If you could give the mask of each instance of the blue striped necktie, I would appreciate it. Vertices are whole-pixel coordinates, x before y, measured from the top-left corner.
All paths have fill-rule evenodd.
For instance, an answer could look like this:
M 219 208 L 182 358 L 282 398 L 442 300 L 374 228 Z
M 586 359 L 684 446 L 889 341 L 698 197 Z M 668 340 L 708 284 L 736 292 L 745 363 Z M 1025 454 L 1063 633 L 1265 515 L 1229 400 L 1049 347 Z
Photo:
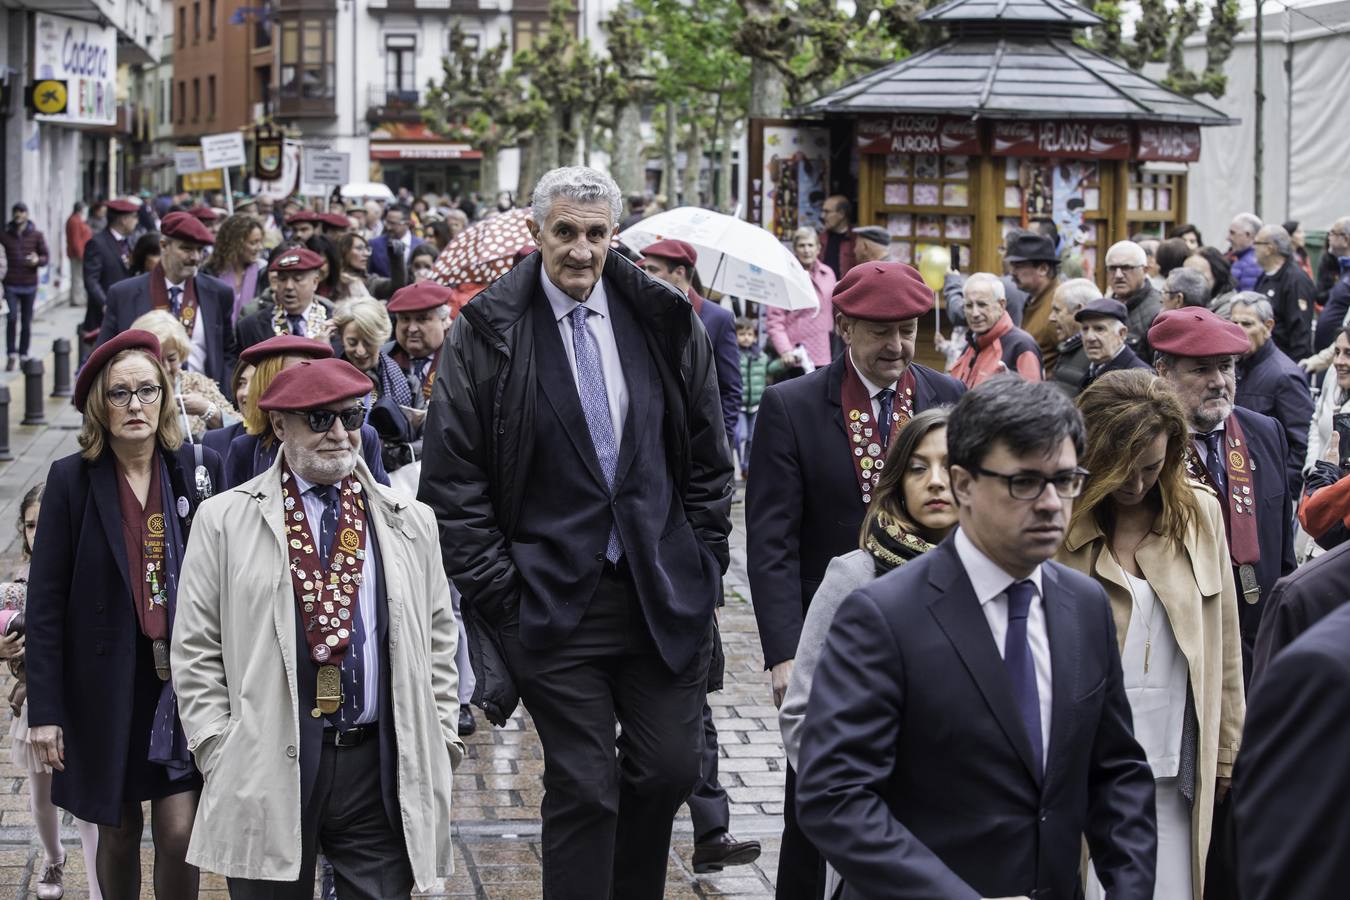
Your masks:
M 611 416 L 599 345 L 588 324 L 589 308 L 579 305 L 571 312 L 573 345 L 576 363 L 579 396 L 589 431 L 607 486 L 612 493 L 617 469 L 618 445 Z M 608 562 L 617 563 L 623 552 L 617 529 L 617 522 L 611 526 L 605 553 Z

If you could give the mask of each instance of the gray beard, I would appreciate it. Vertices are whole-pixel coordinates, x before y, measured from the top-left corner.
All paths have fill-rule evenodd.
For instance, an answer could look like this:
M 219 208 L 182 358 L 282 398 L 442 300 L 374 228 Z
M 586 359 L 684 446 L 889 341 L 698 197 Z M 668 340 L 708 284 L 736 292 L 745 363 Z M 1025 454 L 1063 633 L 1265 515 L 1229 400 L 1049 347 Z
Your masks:
M 1228 402 L 1226 411 L 1221 414 L 1199 411 L 1194 412 L 1191 417 L 1191 423 L 1196 432 L 1202 434 L 1212 431 L 1232 413 L 1232 402 Z
M 306 481 L 317 484 L 336 484 L 354 472 L 359 451 L 359 434 L 357 447 L 340 456 L 331 457 L 282 442 L 282 450 L 293 472 Z

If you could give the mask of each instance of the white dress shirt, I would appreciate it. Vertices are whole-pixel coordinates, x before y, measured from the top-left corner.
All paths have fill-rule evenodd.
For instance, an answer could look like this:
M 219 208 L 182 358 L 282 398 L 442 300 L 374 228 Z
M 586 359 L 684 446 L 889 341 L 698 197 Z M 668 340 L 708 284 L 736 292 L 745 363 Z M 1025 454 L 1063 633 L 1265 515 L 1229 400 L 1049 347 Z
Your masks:
M 602 279 L 597 281 L 584 305 L 593 312 L 587 318 L 588 325 L 598 344 L 616 445 L 621 445 L 629 402 L 629 396 L 608 307 L 607 297 Z M 581 304 L 554 285 L 541 266 L 541 282 L 555 319 L 575 382 L 580 390 L 574 346 L 571 313 Z
M 189 336 L 189 353 L 183 368 L 187 371 L 203 372 L 205 368 L 206 356 L 206 344 L 205 335 L 206 327 L 202 321 L 202 309 L 199 296 L 196 318 L 192 332 Z M 166 275 L 165 282 L 168 295 L 171 299 L 175 288 L 180 289 L 179 297 L 180 305 L 186 301 L 187 280 L 176 284 L 169 280 Z M 174 317 L 180 321 L 180 317 Z
M 880 402 L 877 395 L 884 389 L 889 388 L 894 391 L 897 387 L 898 380 L 887 385 L 881 386 L 874 384 L 863 374 L 861 369 L 851 355 L 851 349 L 849 349 L 850 360 L 853 364 L 854 368 L 867 391 L 871 402 L 873 421 L 880 423 Z M 897 405 L 893 399 L 893 411 Z
M 1006 588 L 1018 580 L 1010 575 L 978 549 L 958 526 L 955 538 L 955 548 L 986 618 L 1000 657 L 1004 656 L 1009 614 Z M 1027 578 L 1036 587 L 1028 613 L 1027 635 L 1035 669 L 1041 721 L 1042 760 L 1047 760 L 1052 716 L 1052 668 L 1042 589 L 1042 567 L 1038 565 Z
M 378 554 L 373 537 L 373 525 L 367 515 L 366 528 L 366 556 L 362 568 L 362 581 L 357 590 L 357 609 L 353 612 L 361 616 L 363 640 L 358 650 L 364 663 L 364 691 L 362 712 L 355 725 L 374 724 L 378 716 L 380 666 L 377 603 Z M 300 491 L 310 533 L 317 542 L 320 538 L 322 520 L 326 505 L 322 497 L 309 490 L 315 485 L 292 472 L 296 487 Z M 323 559 L 320 564 L 325 567 L 330 563 Z

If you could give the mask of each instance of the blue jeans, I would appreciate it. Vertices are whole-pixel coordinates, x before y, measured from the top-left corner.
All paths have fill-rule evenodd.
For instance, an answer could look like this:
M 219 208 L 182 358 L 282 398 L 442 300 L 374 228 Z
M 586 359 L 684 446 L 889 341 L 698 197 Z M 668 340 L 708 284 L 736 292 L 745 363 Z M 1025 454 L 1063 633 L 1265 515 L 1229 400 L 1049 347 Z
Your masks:
M 740 411 L 736 431 L 736 448 L 742 473 L 748 473 L 752 438 L 755 422 L 757 418 L 758 411 L 751 413 Z
M 37 290 L 37 286 L 27 287 L 4 286 L 4 295 L 9 307 L 9 314 L 7 318 L 7 353 L 12 355 L 17 353 L 27 357 L 30 345 L 31 327 Z M 21 321 L 21 335 L 16 349 L 16 328 Z

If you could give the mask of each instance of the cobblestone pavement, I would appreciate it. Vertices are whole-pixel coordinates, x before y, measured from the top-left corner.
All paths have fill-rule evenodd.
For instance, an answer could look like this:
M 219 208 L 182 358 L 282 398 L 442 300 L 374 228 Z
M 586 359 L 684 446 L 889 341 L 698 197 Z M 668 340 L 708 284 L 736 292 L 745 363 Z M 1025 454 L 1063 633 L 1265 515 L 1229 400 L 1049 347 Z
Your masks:
M 726 583 L 728 600 L 720 622 L 727 660 L 726 689 L 709 697 L 720 734 L 722 783 L 730 796 L 733 835 L 761 840 L 765 851 L 756 865 L 733 868 L 713 876 L 694 876 L 690 864 L 693 837 L 686 809 L 676 822 L 665 897 L 673 899 L 726 897 L 759 900 L 772 897 L 782 819 L 783 755 L 746 583 L 742 508 L 738 502 L 734 510 L 733 561 Z M 455 775 L 456 873 L 435 897 L 529 900 L 540 897 L 539 805 L 542 798 L 542 751 L 527 714 L 521 709 L 504 729 L 493 729 L 479 716 L 479 730 L 468 739 L 469 754 Z M 67 400 L 49 399 L 45 426 L 20 426 L 23 410 L 22 379 L 11 380 L 11 444 L 15 460 L 0 465 L 0 571 L 9 573 L 18 554 L 11 525 L 17 517 L 17 501 L 32 483 L 44 477 L 51 461 L 75 450 L 79 419 Z M 0 728 L 0 897 L 30 898 L 40 874 L 44 856 L 32 832 L 25 772 L 10 762 L 8 727 Z M 77 836 L 67 817 L 62 836 L 69 856 L 65 878 L 68 898 L 87 898 L 87 879 Z M 66 307 L 49 310 L 35 325 L 35 347 L 50 346 L 52 337 L 71 334 L 83 311 Z M 201 896 L 225 898 L 224 879 L 204 874 Z M 142 857 L 144 897 L 149 898 L 151 851 L 147 842 Z M 0 697 L 8 696 L 8 674 L 0 682 Z M 48 359 L 47 391 L 52 384 Z

